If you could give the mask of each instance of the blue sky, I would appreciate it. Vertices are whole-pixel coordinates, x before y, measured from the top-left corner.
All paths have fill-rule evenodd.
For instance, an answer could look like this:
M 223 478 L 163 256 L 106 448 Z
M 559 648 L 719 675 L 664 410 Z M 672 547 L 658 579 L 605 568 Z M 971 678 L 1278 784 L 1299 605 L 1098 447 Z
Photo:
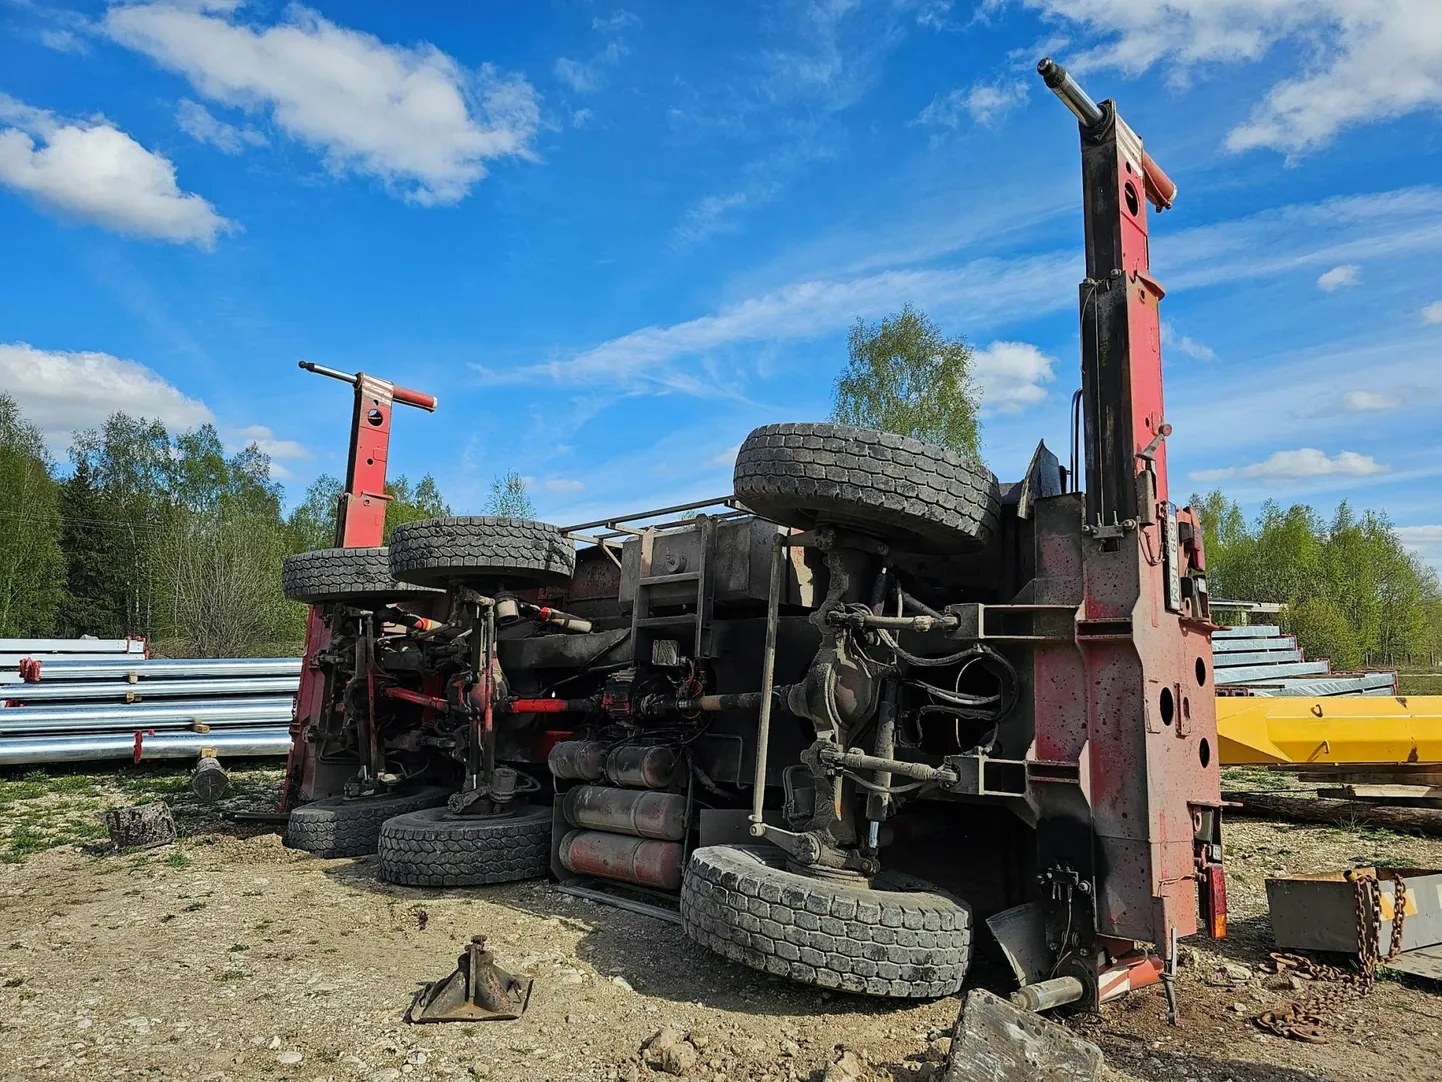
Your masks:
M 756 424 L 824 417 L 849 325 L 915 303 L 976 346 L 987 461 L 1004 480 L 1019 475 L 1038 438 L 1065 456 L 1068 399 L 1077 381 L 1076 284 L 1082 271 L 1076 127 L 1032 71 L 1044 53 L 1068 63 L 1097 98 L 1112 96 L 1181 189 L 1176 209 L 1152 220 L 1154 270 L 1169 290 L 1163 306 L 1173 492 L 1221 486 L 1252 510 L 1265 498 L 1385 508 L 1427 559 L 1442 565 L 1442 274 L 1442 4 L 1426 0 L 794 0 L 687 4 L 562 0 L 537 4 L 180 2 L 54 5 L 34 0 L 0 0 L 0 386 L 16 396 L 62 454 L 70 432 L 121 408 L 184 427 L 211 420 L 233 445 L 259 440 L 294 501 L 317 473 L 342 471 L 348 404 L 345 388 L 297 371 L 297 359 L 373 373 L 440 396 L 437 414 L 397 413 L 392 469 L 434 475 L 457 512 L 479 509 L 493 476 L 513 468 L 528 477 L 541 516 L 560 523 L 728 492 L 733 449 Z

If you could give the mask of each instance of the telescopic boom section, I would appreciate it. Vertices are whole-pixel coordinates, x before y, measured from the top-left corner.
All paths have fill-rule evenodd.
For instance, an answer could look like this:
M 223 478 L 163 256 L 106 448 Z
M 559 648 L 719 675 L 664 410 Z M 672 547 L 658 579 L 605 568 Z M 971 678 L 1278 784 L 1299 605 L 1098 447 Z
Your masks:
M 1215 935 L 1225 928 L 1225 893 L 1220 864 L 1220 785 L 1205 569 L 1199 530 L 1189 509 L 1178 510 L 1168 499 L 1166 440 L 1172 433 L 1164 410 L 1159 309 L 1164 290 L 1149 272 L 1149 207 L 1168 208 L 1177 191 L 1109 101 L 1097 103 L 1060 66 L 1048 59 L 1038 65 L 1039 74 L 1080 122 L 1087 278 L 1080 285 L 1085 490 L 1079 549 L 1063 560 L 1061 538 L 1040 557 L 1039 581 L 1081 578 L 1083 600 L 1076 627 L 1081 669 L 1061 653 L 1041 652 L 1036 659 L 1036 759 L 1080 765 L 1081 794 L 1051 784 L 1039 808 L 1039 862 L 1051 888 L 1050 927 L 1091 917 L 1097 941 L 1139 941 L 1163 947 L 1197 929 L 1199 919 Z M 1077 832 L 1080 795 L 1091 831 Z

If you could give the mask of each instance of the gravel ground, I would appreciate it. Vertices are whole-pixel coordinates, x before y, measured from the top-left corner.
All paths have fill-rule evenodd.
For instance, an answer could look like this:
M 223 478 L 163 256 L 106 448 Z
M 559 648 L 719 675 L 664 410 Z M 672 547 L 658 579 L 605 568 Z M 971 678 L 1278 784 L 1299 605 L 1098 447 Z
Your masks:
M 227 824 L 183 796 L 172 773 L 0 777 L 0 921 L 0 1079 L 270 1079 L 371 1082 L 475 1079 L 664 1079 L 659 1049 L 643 1056 L 644 1042 L 666 1027 L 691 1039 L 669 1065 L 704 1082 L 819 1079 L 844 1045 L 868 1082 L 930 1082 L 960 999 L 907 1004 L 820 993 L 736 967 L 687 942 L 676 925 L 569 897 L 540 882 L 457 892 L 410 890 L 377 883 L 373 859 L 323 860 L 285 850 L 275 834 Z M 1328 1044 L 1310 1045 L 1261 1034 L 1248 1018 L 1297 994 L 1261 972 L 1270 944 L 1263 883 L 1269 874 L 1345 867 L 1360 862 L 1442 867 L 1442 840 L 1236 819 L 1227 831 L 1233 935 L 1221 945 L 1195 939 L 1179 980 L 1185 1025 L 1170 1029 L 1159 989 L 1144 989 L 1095 1017 L 1068 1022 L 1103 1047 L 1110 1078 L 1248 1082 L 1437 1077 L 1442 1055 L 1442 999 L 1433 985 L 1388 979 L 1337 1013 Z M 485 933 L 503 965 L 536 979 L 529 1010 L 520 1021 L 411 1027 L 400 1020 L 418 983 L 445 975 L 466 939 Z M 110 854 L 81 829 L 103 807 L 135 802 L 159 790 L 177 804 L 186 836 L 173 847 L 136 854 Z M 236 771 L 243 802 L 266 790 L 275 770 Z M 979 965 L 976 978 L 1006 991 L 1000 971 Z

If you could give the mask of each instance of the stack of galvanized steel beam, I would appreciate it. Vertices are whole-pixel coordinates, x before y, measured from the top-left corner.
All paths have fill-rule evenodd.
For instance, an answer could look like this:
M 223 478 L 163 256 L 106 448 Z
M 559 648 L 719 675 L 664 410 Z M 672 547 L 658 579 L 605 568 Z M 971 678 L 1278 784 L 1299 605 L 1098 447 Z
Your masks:
M 290 748 L 288 729 L 301 666 L 299 658 L 189 659 L 151 659 L 142 640 L 0 640 L 0 765 L 32 764 L 109 759 L 197 758 L 204 748 L 222 755 L 284 755 Z
M 1213 633 L 1213 662 L 1216 688 L 1220 695 L 1287 696 L 1315 698 L 1349 695 L 1391 696 L 1396 694 L 1396 673 L 1388 671 L 1353 673 L 1333 673 L 1328 659 L 1306 661 L 1294 637 L 1282 633 L 1277 625 L 1255 625 L 1224 628 Z

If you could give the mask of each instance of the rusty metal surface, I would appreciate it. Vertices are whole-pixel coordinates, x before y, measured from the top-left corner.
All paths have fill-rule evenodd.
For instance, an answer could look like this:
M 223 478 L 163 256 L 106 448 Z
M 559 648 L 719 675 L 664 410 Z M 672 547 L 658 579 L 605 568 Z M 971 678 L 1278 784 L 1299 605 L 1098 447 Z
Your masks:
M 566 870 L 578 875 L 589 875 L 668 890 L 678 890 L 681 884 L 683 847 L 680 842 L 652 840 L 602 831 L 577 829 L 570 832 L 561 841 L 558 854 L 560 863 Z
M 532 984 L 531 978 L 519 979 L 496 965 L 494 955 L 485 949 L 485 936 L 475 936 L 458 959 L 456 969 L 445 978 L 425 985 L 416 993 L 405 1015 L 405 1021 L 418 1024 L 454 1021 L 465 1022 L 513 1020 L 520 1017 L 528 1005 Z

